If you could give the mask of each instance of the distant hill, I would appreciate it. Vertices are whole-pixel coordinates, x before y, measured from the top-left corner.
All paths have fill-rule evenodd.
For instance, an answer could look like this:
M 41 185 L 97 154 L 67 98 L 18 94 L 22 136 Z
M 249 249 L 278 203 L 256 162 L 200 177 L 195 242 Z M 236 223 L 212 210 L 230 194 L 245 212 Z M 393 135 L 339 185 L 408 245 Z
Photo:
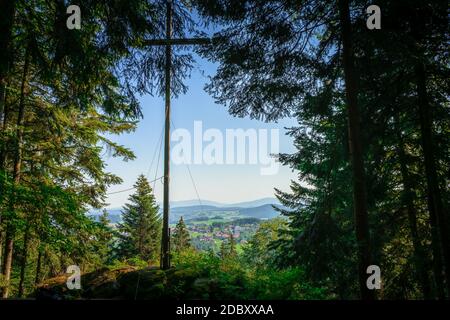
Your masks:
M 278 216 L 279 214 L 272 206 L 272 204 L 279 206 L 281 206 L 277 200 L 273 198 L 265 198 L 261 199 L 233 204 L 222 204 L 212 201 L 202 201 L 202 205 L 199 205 L 199 200 L 192 200 L 176 202 L 171 203 L 171 208 L 170 223 L 176 223 L 182 215 L 187 220 L 200 220 L 197 218 L 203 218 L 208 219 L 219 216 L 225 216 L 229 218 L 250 217 L 260 219 L 270 219 Z M 113 209 L 108 209 L 109 217 L 112 223 L 117 223 L 121 221 L 121 208 L 111 208 Z M 91 211 L 90 214 L 97 220 L 102 211 Z M 162 214 L 162 206 L 160 206 L 160 211 Z
M 243 208 L 239 210 L 239 211 L 242 216 L 251 217 L 262 219 L 271 219 L 276 217 L 279 216 L 279 212 L 276 211 L 271 204 L 266 204 L 261 206 L 249 208 Z M 276 207 L 280 207 L 282 206 L 278 206 Z
M 170 203 L 171 208 L 185 207 L 194 206 L 199 206 L 201 201 L 201 205 L 208 206 L 212 206 L 224 208 L 237 207 L 244 208 L 248 208 L 260 206 L 268 204 L 279 204 L 279 201 L 275 198 L 266 197 L 268 198 L 263 198 L 250 201 L 235 203 L 223 203 L 214 201 L 198 199 L 187 200 L 181 201 L 174 201 Z M 159 205 L 162 206 L 162 204 Z
M 200 205 L 200 201 L 197 199 L 191 199 L 193 200 L 175 201 L 171 202 L 170 204 L 171 208 L 183 207 L 196 206 Z M 223 204 L 219 202 L 206 200 L 201 200 L 201 204 L 203 205 L 210 206 L 223 206 Z M 158 204 L 162 207 L 162 203 Z
M 225 204 L 221 206 L 224 207 L 233 207 L 248 208 L 252 208 L 267 205 L 276 204 L 276 205 L 280 204 L 277 198 L 271 198 L 267 197 L 269 198 L 263 198 L 251 201 L 237 203 L 231 204 Z

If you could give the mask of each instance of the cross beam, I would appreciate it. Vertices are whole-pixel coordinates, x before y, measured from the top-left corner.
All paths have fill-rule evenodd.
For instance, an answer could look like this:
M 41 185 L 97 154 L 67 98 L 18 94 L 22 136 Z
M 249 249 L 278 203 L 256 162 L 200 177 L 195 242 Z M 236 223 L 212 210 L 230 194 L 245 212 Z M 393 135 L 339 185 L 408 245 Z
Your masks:
M 145 40 L 144 44 L 148 46 L 165 46 L 165 133 L 164 156 L 164 180 L 163 203 L 163 225 L 161 247 L 161 256 L 160 263 L 161 269 L 165 270 L 170 268 L 170 240 L 169 217 L 169 188 L 170 166 L 170 89 L 171 66 L 172 46 L 175 45 L 204 45 L 210 43 L 212 39 L 203 38 L 172 39 L 172 0 L 167 0 L 166 9 L 166 35 L 165 39 L 153 39 Z

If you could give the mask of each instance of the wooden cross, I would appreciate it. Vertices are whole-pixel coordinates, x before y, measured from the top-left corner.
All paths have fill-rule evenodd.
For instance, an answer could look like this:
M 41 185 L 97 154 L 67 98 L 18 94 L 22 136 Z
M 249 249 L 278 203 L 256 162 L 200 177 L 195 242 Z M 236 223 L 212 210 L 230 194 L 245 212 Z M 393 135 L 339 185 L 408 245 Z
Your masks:
M 170 268 L 170 240 L 169 217 L 169 186 L 170 164 L 170 87 L 171 67 L 172 45 L 200 45 L 209 43 L 211 39 L 205 38 L 196 38 L 172 39 L 172 0 L 167 0 L 166 9 L 166 39 L 160 39 L 146 40 L 143 44 L 150 46 L 165 46 L 165 123 L 164 158 L 164 181 L 163 204 L 163 224 L 161 250 L 161 259 L 160 264 L 162 269 L 166 269 Z

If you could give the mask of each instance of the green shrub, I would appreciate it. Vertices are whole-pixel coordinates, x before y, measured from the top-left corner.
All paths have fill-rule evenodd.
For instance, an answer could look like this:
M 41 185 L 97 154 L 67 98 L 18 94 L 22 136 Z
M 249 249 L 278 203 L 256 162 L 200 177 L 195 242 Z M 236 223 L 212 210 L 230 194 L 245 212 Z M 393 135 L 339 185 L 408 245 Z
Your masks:
M 284 270 L 277 270 L 269 268 L 255 268 L 243 261 L 238 257 L 220 258 L 211 252 L 200 252 L 193 250 L 187 250 L 173 256 L 173 261 L 174 265 L 177 269 L 190 270 L 200 278 L 204 278 L 204 281 L 196 281 L 202 285 L 202 290 L 210 290 L 202 296 L 214 299 L 320 299 L 326 298 L 325 290 L 321 288 L 316 288 L 307 282 L 303 270 L 296 268 L 292 268 Z

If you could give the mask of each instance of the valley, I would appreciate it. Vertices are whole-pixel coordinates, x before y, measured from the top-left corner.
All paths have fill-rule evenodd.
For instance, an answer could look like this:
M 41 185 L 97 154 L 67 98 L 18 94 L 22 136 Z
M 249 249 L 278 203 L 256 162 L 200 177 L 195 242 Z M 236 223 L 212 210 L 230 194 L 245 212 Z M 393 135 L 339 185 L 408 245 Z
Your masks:
M 225 204 L 209 201 L 201 201 L 202 205 L 200 205 L 198 200 L 185 201 L 172 204 L 170 219 L 170 228 L 173 229 L 182 216 L 190 233 L 192 243 L 196 249 L 208 251 L 219 252 L 222 242 L 229 239 L 231 234 L 236 244 L 237 251 L 240 252 L 249 239 L 256 231 L 259 225 L 263 221 L 268 220 L 279 216 L 279 213 L 273 206 L 281 208 L 276 199 L 270 198 L 266 198 L 258 200 L 233 204 Z M 112 227 L 114 227 L 121 222 L 121 208 L 108 209 L 108 218 Z M 100 213 L 100 212 L 93 212 L 89 214 L 97 221 Z

